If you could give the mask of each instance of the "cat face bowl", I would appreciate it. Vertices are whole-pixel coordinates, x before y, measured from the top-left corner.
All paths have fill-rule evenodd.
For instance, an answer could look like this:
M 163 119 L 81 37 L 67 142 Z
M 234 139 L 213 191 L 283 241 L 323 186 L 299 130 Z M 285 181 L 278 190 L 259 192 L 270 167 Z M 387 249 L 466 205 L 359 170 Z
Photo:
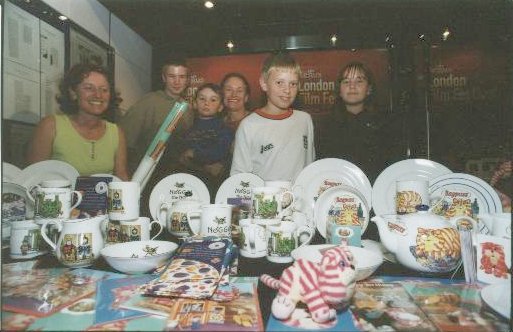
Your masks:
M 127 274 L 141 274 L 150 272 L 158 267 L 167 263 L 178 247 L 177 243 L 166 241 L 148 240 L 150 241 L 137 241 L 121 243 L 110 245 L 101 249 L 100 253 L 109 265 L 117 271 Z
M 383 256 L 381 252 L 359 247 L 349 246 L 350 251 L 353 255 L 356 269 L 356 281 L 365 279 L 372 275 L 379 267 L 383 261 Z M 320 245 L 308 245 L 300 247 L 292 251 L 291 255 L 296 260 L 302 258 L 316 263 L 320 263 L 324 251 L 337 245 L 331 244 L 324 244 Z

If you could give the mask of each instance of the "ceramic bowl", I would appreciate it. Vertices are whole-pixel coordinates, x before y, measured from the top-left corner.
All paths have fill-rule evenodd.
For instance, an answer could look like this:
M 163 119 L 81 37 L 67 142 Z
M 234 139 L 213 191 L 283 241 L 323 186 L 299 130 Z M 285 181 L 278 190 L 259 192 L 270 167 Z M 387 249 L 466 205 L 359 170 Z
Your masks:
M 111 267 L 125 274 L 138 274 L 147 273 L 168 262 L 170 258 L 174 253 L 178 247 L 177 243 L 166 241 L 148 240 L 150 241 L 136 241 L 121 243 L 110 245 L 101 249 L 100 253 Z
M 357 281 L 365 279 L 372 275 L 379 267 L 383 261 L 383 257 L 382 253 L 372 250 L 364 248 L 349 246 L 350 249 L 353 254 L 356 264 L 356 279 Z M 292 251 L 291 255 L 295 260 L 302 258 L 316 263 L 320 263 L 322 255 L 321 250 L 336 246 L 332 244 L 323 244 L 321 245 L 309 245 L 300 247 Z

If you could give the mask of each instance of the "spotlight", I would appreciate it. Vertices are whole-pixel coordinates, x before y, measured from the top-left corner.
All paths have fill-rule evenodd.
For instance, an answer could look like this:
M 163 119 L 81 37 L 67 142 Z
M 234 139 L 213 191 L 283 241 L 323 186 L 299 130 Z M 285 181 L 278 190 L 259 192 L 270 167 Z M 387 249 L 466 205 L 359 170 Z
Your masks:
M 205 7 L 209 9 L 212 9 L 215 5 L 213 1 L 205 1 L 204 4 Z
M 445 29 L 442 34 L 442 40 L 445 41 L 449 38 L 450 34 L 451 34 L 448 28 L 445 28 Z
M 337 41 L 337 35 L 335 34 L 333 34 L 330 39 L 332 46 L 335 46 Z
M 233 42 L 231 40 L 226 43 L 226 47 L 231 51 L 234 47 L 235 46 Z

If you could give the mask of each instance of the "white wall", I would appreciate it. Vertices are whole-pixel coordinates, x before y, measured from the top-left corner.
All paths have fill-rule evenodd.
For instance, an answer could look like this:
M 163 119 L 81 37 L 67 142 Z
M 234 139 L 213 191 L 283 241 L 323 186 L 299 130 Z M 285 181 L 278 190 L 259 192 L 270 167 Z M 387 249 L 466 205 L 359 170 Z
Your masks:
M 152 47 L 140 36 L 113 14 L 108 11 L 102 4 L 95 0 L 42 0 L 59 12 L 67 16 L 74 22 L 83 28 L 114 48 L 115 54 L 115 78 L 116 88 L 121 94 L 123 101 L 121 104 L 122 111 L 127 109 L 144 94 L 150 91 L 151 87 Z

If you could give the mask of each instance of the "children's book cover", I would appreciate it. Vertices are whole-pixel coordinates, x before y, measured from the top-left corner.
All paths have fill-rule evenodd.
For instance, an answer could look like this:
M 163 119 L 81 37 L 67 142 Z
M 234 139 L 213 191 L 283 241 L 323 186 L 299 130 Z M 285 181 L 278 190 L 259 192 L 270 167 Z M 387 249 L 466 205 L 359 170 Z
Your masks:
M 352 299 L 350 307 L 359 328 L 364 331 L 386 330 L 389 331 L 438 331 L 436 327 L 415 303 L 412 298 L 400 283 L 373 281 L 358 282 Z
M 113 322 L 117 320 L 134 318 L 148 315 L 147 313 L 135 310 L 125 309 L 121 308 L 120 304 L 127 300 L 132 296 L 138 294 L 138 288 L 143 284 L 154 278 L 154 276 L 148 275 L 141 276 L 137 276 L 124 278 L 114 278 L 100 281 L 97 286 L 96 295 L 96 308 L 94 324 L 103 324 L 109 322 Z
M 427 283 L 406 282 L 401 284 L 412 297 L 416 304 L 425 312 L 427 316 L 440 330 L 447 331 L 467 331 L 471 332 L 486 331 L 509 331 L 508 322 L 504 319 L 492 312 L 483 308 L 480 293 L 481 286 L 477 284 L 472 285 L 463 283 L 459 284 L 444 285 L 444 284 L 435 285 Z
M 107 214 L 107 197 L 108 185 L 112 180 L 112 176 L 81 176 L 76 178 L 75 190 L 80 192 L 82 195 L 82 199 L 80 203 L 71 213 L 73 218 L 84 218 L 93 217 L 99 215 L 103 215 Z
M 94 293 L 96 289 L 96 283 L 103 278 L 108 277 L 110 273 L 82 268 L 73 270 L 65 268 L 54 268 L 42 269 L 20 270 L 14 266 L 4 266 L 2 280 L 2 310 L 18 312 L 41 317 L 50 315 Z
M 167 321 L 167 327 L 171 329 L 184 330 L 215 331 L 263 331 L 264 327 L 261 315 L 257 291 L 257 287 L 252 283 L 237 283 L 238 297 L 229 302 L 201 301 L 190 299 L 181 299 L 173 306 L 173 310 Z

